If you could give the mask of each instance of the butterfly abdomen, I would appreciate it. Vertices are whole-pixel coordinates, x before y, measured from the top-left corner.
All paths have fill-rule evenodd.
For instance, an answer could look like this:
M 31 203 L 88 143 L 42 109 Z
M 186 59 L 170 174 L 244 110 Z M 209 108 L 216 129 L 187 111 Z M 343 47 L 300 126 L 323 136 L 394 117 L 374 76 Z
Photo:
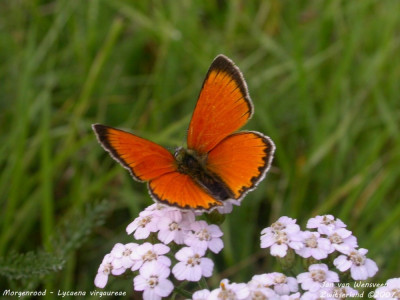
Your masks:
M 177 162 L 178 168 L 178 172 L 188 175 L 202 188 L 211 196 L 218 200 L 225 200 L 233 198 L 234 194 L 218 175 L 211 172 L 205 168 L 206 157 L 198 155 L 190 150 L 181 148 L 176 151 L 175 156 Z

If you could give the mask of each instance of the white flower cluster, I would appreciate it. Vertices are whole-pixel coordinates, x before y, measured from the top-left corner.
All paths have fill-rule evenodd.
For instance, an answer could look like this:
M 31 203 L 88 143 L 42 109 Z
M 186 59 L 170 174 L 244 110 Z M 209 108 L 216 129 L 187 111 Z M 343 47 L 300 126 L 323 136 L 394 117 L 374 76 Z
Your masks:
M 334 258 L 333 264 L 339 271 L 344 272 L 349 271 L 351 276 L 355 280 L 365 280 L 375 275 L 378 270 L 376 263 L 365 256 L 368 250 L 361 248 L 358 249 L 358 245 L 356 237 L 352 235 L 352 232 L 346 229 L 346 225 L 339 219 L 335 218 L 331 215 L 324 215 L 309 219 L 306 227 L 311 230 L 301 231 L 295 220 L 288 217 L 281 217 L 269 227 L 264 229 L 261 233 L 261 248 L 270 248 L 271 255 L 285 258 L 290 251 L 294 251 L 298 256 L 308 259 L 312 259 L 317 262 L 329 258 Z M 353 297 L 358 294 L 358 291 L 348 286 L 338 285 L 339 281 L 339 277 L 337 273 L 329 270 L 327 265 L 321 262 L 310 265 L 308 272 L 297 275 L 297 281 L 305 292 L 301 299 L 334 298 L 328 296 L 344 294 L 349 297 Z
M 105 256 L 98 270 L 95 280 L 95 285 L 100 288 L 104 288 L 107 284 L 109 274 L 116 276 L 123 274 L 127 269 L 137 273 L 133 280 L 134 290 L 143 292 L 143 299 L 158 299 L 169 296 L 174 289 L 174 285 L 170 279 L 171 267 L 171 257 L 176 262 L 172 268 L 172 273 L 177 280 L 198 281 L 203 277 L 211 277 L 214 265 L 212 260 L 204 256 L 208 250 L 215 253 L 220 252 L 223 247 L 221 237 L 223 233 L 217 225 L 209 225 L 204 221 L 196 221 L 194 212 L 181 210 L 157 204 L 153 204 L 140 213 L 138 217 L 126 229 L 128 234 L 133 234 L 136 240 L 141 240 L 149 238 L 151 233 L 157 234 L 157 238 L 160 243 L 153 244 L 146 242 L 141 244 L 129 243 L 125 245 L 118 243 L 114 246 L 111 252 Z M 179 250 L 173 255 L 168 244 L 173 243 L 179 246 Z
M 220 284 L 220 287 L 211 291 L 205 289 L 195 292 L 192 297 L 193 300 L 202 300 L 235 299 L 239 300 L 266 299 L 280 299 L 284 300 L 295 299 L 299 299 L 300 295 L 298 292 L 298 284 L 295 278 L 286 276 L 281 273 L 275 272 L 267 274 L 254 275 L 248 283 L 229 283 L 228 279 L 223 279 Z
M 377 264 L 366 256 L 368 250 L 358 247 L 357 239 L 342 221 L 330 215 L 312 217 L 308 222 L 306 231 L 301 231 L 295 219 L 281 217 L 269 227 L 261 231 L 261 248 L 270 248 L 271 256 L 276 256 L 285 268 L 293 270 L 295 263 L 295 254 L 304 259 L 309 269 L 293 278 L 277 272 L 255 275 L 246 283 L 234 283 L 224 278 L 220 283 L 219 287 L 213 290 L 203 289 L 195 292 L 192 296 L 193 300 L 235 299 L 239 300 L 270 299 L 282 300 L 297 299 L 311 300 L 318 299 L 339 299 L 364 296 L 359 292 L 341 279 L 350 277 L 354 280 L 365 280 L 375 275 L 378 270 Z M 127 228 L 127 233 L 140 240 L 157 237 L 157 243 L 153 244 L 147 240 L 142 243 L 116 244 L 110 253 L 105 256 L 95 279 L 95 285 L 100 288 L 104 288 L 110 275 L 118 276 L 129 270 L 134 272 L 133 284 L 134 290 L 143 292 L 143 299 L 157 300 L 171 295 L 173 291 L 177 292 L 180 288 L 173 285 L 180 281 L 199 282 L 202 278 L 211 276 L 214 266 L 213 261 L 205 256 L 208 251 L 219 253 L 223 247 L 222 237 L 223 233 L 217 225 L 210 225 L 203 221 L 196 220 L 196 213 L 163 206 L 155 203 L 142 212 Z M 372 296 L 378 299 L 400 299 L 400 278 L 394 278 L 375 290 Z M 224 212 L 230 212 L 230 207 Z M 336 272 L 330 269 L 336 267 Z
M 336 219 L 331 215 L 312 217 L 307 224 L 307 228 L 317 230 L 315 231 L 301 231 L 295 220 L 287 217 L 281 217 L 269 227 L 264 229 L 261 233 L 261 248 L 269 248 L 272 256 L 286 257 L 289 248 L 293 249 L 295 253 L 304 258 L 313 258 L 317 260 L 327 259 L 329 255 L 338 252 L 340 255 L 332 262 L 339 271 L 344 272 L 350 269 L 351 277 L 355 280 L 364 280 L 375 275 L 378 270 L 376 263 L 365 256 L 368 250 L 361 248 L 357 249 L 358 246 L 356 237 L 352 235 L 352 232 L 346 229 L 346 225 L 340 219 Z

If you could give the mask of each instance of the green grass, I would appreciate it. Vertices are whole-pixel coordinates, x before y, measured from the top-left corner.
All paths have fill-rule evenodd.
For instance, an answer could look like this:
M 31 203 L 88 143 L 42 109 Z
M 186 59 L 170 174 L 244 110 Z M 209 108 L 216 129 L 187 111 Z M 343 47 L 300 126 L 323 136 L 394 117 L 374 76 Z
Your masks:
M 227 273 L 234 281 L 248 281 L 252 274 L 276 270 L 274 260 L 265 256 L 259 261 L 259 232 L 283 214 L 295 218 L 303 225 L 309 217 L 318 214 L 333 214 L 343 220 L 358 238 L 360 247 L 369 248 L 369 256 L 378 263 L 380 270 L 374 281 L 383 282 L 390 277 L 399 277 L 400 213 L 400 55 L 400 2 L 396 1 L 211 1 L 61 1 L 11 1 L 0 3 L 0 228 L 0 255 L 9 258 L 15 253 L 32 253 L 21 265 L 37 259 L 43 266 L 35 271 L 33 267 L 13 273 L 1 268 L 2 283 L 0 289 L 11 288 L 44 287 L 68 290 L 94 290 L 93 280 L 103 256 L 118 242 L 128 242 L 124 227 L 151 201 L 144 185 L 132 181 L 128 173 L 110 158 L 99 146 L 91 129 L 91 123 L 101 123 L 129 130 L 172 149 L 184 144 L 188 123 L 207 68 L 217 54 L 224 53 L 235 61 L 245 75 L 255 107 L 255 115 L 245 128 L 261 131 L 273 139 L 277 147 L 273 168 L 266 178 L 224 222 L 225 248 L 220 255 L 212 283 Z M 112 280 L 110 289 L 122 289 L 132 293 L 131 280 Z

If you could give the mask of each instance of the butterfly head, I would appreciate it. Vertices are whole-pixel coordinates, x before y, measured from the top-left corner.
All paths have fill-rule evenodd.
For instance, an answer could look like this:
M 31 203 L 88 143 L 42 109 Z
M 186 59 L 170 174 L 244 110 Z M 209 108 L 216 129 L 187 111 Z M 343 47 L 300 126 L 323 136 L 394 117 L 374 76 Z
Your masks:
M 206 155 L 200 155 L 195 151 L 190 149 L 186 149 L 182 147 L 180 147 L 175 150 L 174 156 L 178 166 L 178 170 L 179 172 L 187 174 L 200 172 L 204 170 L 206 161 L 207 159 Z

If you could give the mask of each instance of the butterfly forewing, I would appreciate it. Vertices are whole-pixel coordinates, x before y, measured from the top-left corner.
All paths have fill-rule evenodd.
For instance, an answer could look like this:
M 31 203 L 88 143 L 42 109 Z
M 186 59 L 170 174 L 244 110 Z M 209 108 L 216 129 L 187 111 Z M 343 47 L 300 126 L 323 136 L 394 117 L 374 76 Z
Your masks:
M 228 135 L 234 132 L 243 126 L 252 115 L 253 109 L 251 101 L 247 90 L 247 86 L 240 71 L 231 60 L 223 55 L 219 55 L 213 62 L 209 69 L 202 87 L 189 127 L 187 140 L 188 148 L 192 149 L 201 154 L 207 153 Z
M 147 181 L 158 177 L 164 174 L 176 171 L 176 164 L 173 155 L 163 147 L 150 141 L 124 131 L 98 124 L 94 124 L 93 129 L 97 136 L 99 141 L 103 148 L 109 152 L 111 156 L 129 170 L 134 179 L 141 181 Z

